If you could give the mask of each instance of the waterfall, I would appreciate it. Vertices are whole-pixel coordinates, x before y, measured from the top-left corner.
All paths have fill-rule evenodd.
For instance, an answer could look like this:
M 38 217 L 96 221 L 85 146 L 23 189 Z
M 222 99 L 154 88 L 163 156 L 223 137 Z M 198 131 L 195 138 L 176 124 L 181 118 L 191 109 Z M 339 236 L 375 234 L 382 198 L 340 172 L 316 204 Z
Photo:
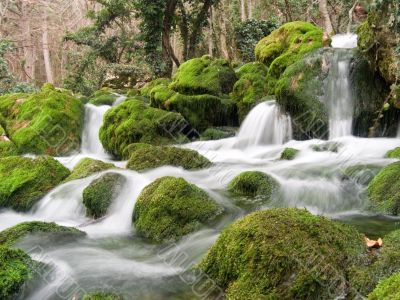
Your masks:
M 328 78 L 326 97 L 326 101 L 328 105 L 329 115 L 329 125 L 330 139 L 351 135 L 353 122 L 354 105 L 350 88 L 349 78 L 350 70 L 350 65 L 352 54 L 351 50 L 343 50 L 353 48 L 357 46 L 357 35 L 351 34 L 340 34 L 342 35 L 337 35 L 332 38 L 332 46 L 339 49 L 334 51 L 333 58 L 331 62 L 331 66 Z
M 239 131 L 235 145 L 238 148 L 245 148 L 251 146 L 267 145 L 272 144 L 279 145 L 289 141 L 292 137 L 292 130 L 290 117 L 280 112 L 278 106 L 275 101 L 262 102 L 254 108 L 253 108 L 244 121 Z
M 99 131 L 102 125 L 103 121 L 103 117 L 106 111 L 110 109 L 110 106 L 97 106 L 90 104 L 85 104 L 85 120 L 83 133 L 82 140 L 82 154 L 93 154 L 100 157 L 106 158 L 108 156 L 101 143 L 99 139 Z

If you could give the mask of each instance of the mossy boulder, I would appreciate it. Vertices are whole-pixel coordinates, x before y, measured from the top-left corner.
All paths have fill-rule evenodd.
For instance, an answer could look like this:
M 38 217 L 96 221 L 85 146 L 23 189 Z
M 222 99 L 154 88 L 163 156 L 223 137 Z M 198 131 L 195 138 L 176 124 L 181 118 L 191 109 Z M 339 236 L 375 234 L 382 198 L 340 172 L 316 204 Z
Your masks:
M 142 235 L 156 242 L 160 242 L 176 240 L 185 235 L 192 232 L 201 226 L 207 224 L 215 218 L 222 212 L 222 208 L 201 189 L 181 178 L 167 177 L 163 177 L 158 179 L 144 189 L 137 200 L 134 211 L 133 220 L 136 230 Z
M 24 222 L 7 229 L 0 232 L 0 246 L 14 247 L 16 244 L 24 238 L 30 235 L 40 235 L 41 239 L 51 240 L 53 242 L 62 240 L 64 241 L 68 240 L 72 240 L 83 237 L 87 234 L 77 229 L 70 227 L 66 227 L 58 225 L 55 223 L 48 223 L 36 221 L 32 222 Z
M 238 129 L 231 127 L 210 127 L 212 128 L 207 128 L 200 136 L 200 140 L 204 141 L 213 140 L 218 140 L 233 137 L 236 135 L 236 130 Z
M 150 98 L 151 94 L 151 91 L 157 86 L 168 86 L 172 81 L 171 79 L 167 78 L 160 78 L 152 81 L 143 86 L 140 90 L 140 94 L 145 97 Z
M 200 58 L 195 58 L 187 61 L 180 66 L 176 74 L 174 75 L 172 84 L 170 86 L 171 89 L 185 95 L 197 95 L 208 94 L 216 96 L 231 93 L 233 86 L 237 79 L 234 71 L 230 65 L 229 62 L 223 59 L 214 59 L 209 56 L 204 56 Z
M 39 263 L 34 261 L 25 253 L 21 250 L 8 248 L 9 247 L 0 246 L 0 299 L 17 299 L 18 295 L 21 295 L 27 283 L 35 278 L 35 269 L 39 267 Z
M 55 89 L 52 85 L 45 85 L 40 92 L 29 94 L 12 94 L 0 96 L 0 112 L 6 121 L 2 125 L 6 131 L 9 138 L 16 146 L 20 153 L 43 154 L 55 156 L 63 156 L 79 150 L 82 130 L 84 110 L 82 102 L 74 97 L 70 92 Z
M 400 181 L 400 162 L 396 162 L 387 166 L 380 171 L 376 177 L 372 180 L 368 186 L 368 195 L 372 205 L 373 209 L 379 212 L 388 214 L 393 215 L 400 215 L 400 187 L 399 183 Z
M 57 161 L 50 157 L 40 157 L 35 159 L 31 158 L 11 156 L 11 157 L 0 158 L 0 208 L 11 208 L 20 211 L 27 211 L 32 208 L 34 204 L 48 192 L 62 182 L 65 178 L 69 176 L 70 171 Z
M 187 170 L 193 170 L 205 168 L 211 166 L 211 162 L 206 158 L 193 150 L 182 148 L 167 146 L 154 146 L 150 145 L 147 147 L 140 147 L 131 153 L 127 166 L 128 169 L 138 171 L 142 171 L 148 169 L 152 169 L 167 165 L 172 166 L 181 167 Z
M 286 68 L 302 58 L 305 54 L 323 46 L 323 33 L 320 28 L 310 23 L 298 21 L 285 24 L 260 41 L 256 46 L 255 50 L 256 58 L 259 62 L 263 63 L 268 67 L 267 82 L 267 90 L 269 94 L 274 94 L 276 82 L 284 72 Z
M 256 62 L 246 64 L 239 68 L 236 72 L 237 76 L 239 79 L 235 84 L 232 92 L 230 96 L 236 103 L 238 107 L 238 113 L 240 122 L 242 122 L 250 110 L 267 94 L 266 89 L 266 77 L 268 72 L 268 68 L 264 64 Z
M 389 158 L 400 159 L 400 147 L 398 147 L 394 149 L 387 152 L 385 156 L 387 158 Z
M 174 143 L 178 139 L 185 135 L 190 133 L 190 127 L 187 122 L 181 114 L 172 112 L 168 112 L 160 109 L 149 107 L 142 101 L 134 99 L 130 99 L 117 106 L 109 110 L 104 117 L 104 123 L 100 130 L 100 139 L 105 149 L 110 153 L 121 158 L 124 148 L 132 143 L 166 144 Z
M 111 89 L 105 88 L 102 89 L 97 91 L 93 93 L 90 97 L 89 103 L 98 106 L 104 105 L 108 105 L 111 106 L 115 101 L 118 97 L 118 95 L 114 93 Z
M 283 160 L 291 160 L 295 159 L 299 151 L 298 149 L 290 148 L 285 148 L 281 154 L 280 159 Z
M 400 273 L 398 273 L 380 282 L 378 285 L 373 291 L 372 293 L 368 295 L 368 300 L 391 300 L 400 299 L 400 288 L 399 290 L 400 283 Z
M 86 208 L 86 215 L 95 219 L 103 217 L 107 214 L 108 210 L 114 199 L 116 199 L 120 193 L 126 180 L 124 176 L 120 174 L 116 173 L 107 173 L 98 178 L 91 182 L 89 186 L 84 189 L 83 194 L 83 203 Z
M 305 210 L 280 208 L 256 212 L 246 216 L 225 229 L 198 267 L 226 291 L 228 299 L 332 299 L 347 294 L 347 270 L 361 253 L 365 252 L 363 236 L 350 226 L 338 223 L 319 216 L 314 216 Z
M 87 294 L 81 299 L 84 300 L 123 300 L 124 298 L 120 295 L 114 293 L 104 292 L 93 292 L 88 294 Z
M 89 158 L 82 158 L 76 165 L 69 176 L 64 180 L 66 181 L 70 181 L 85 178 L 100 172 L 115 168 L 117 167 L 111 163 L 107 163 L 100 160 L 97 160 Z
M 14 143 L 10 140 L 9 139 L 6 135 L 1 135 L 0 133 L 0 158 L 3 157 L 9 156 L 18 155 L 18 149 Z M 1 131 L 1 126 L 0 129 Z
M 279 183 L 273 178 L 269 175 L 265 173 L 256 171 L 248 171 L 240 174 L 231 180 L 228 186 L 228 191 L 237 198 L 233 200 L 238 203 L 237 204 L 245 206 L 256 206 L 262 204 L 264 204 L 272 199 L 273 195 L 278 191 L 279 187 Z M 236 197 L 243 197 L 246 199 L 240 198 Z

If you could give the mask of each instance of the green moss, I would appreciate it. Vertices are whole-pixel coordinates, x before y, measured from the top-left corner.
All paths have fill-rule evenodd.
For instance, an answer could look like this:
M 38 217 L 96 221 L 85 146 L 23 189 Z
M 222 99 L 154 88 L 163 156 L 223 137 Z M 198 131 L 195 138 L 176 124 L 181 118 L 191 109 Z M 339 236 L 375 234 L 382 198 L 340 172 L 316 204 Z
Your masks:
M 279 183 L 269 175 L 262 172 L 254 171 L 248 171 L 242 173 L 234 178 L 228 185 L 228 191 L 235 196 L 235 202 L 239 205 L 248 206 L 258 206 L 270 201 L 279 188 Z M 241 198 L 236 198 L 237 197 L 245 197 L 245 199 Z
M 0 299 L 16 299 L 19 294 L 23 291 L 24 287 L 28 281 L 34 278 L 35 271 L 34 270 L 39 264 L 30 259 L 30 257 L 21 250 L 7 248 L 7 247 L 0 246 Z
M 295 159 L 295 158 L 299 152 L 299 150 L 292 148 L 285 148 L 281 155 L 280 159 L 283 160 L 291 160 Z
M 60 226 L 55 223 L 48 223 L 35 221 L 33 222 L 24 222 L 7 229 L 0 232 L 0 246 L 14 247 L 19 241 L 29 235 L 40 235 L 42 239 L 45 236 L 53 240 L 53 242 L 57 240 L 73 239 L 78 238 L 85 236 L 85 233 L 77 229 L 69 227 Z
M 100 130 L 100 139 L 105 149 L 116 156 L 121 157 L 122 153 L 126 146 L 135 143 L 164 144 L 176 143 L 176 139 L 185 134 L 188 126 L 187 122 L 180 113 L 168 112 L 158 109 L 146 106 L 146 104 L 139 100 L 128 100 L 117 106 L 109 110 L 105 115 L 103 125 Z
M 92 97 L 89 102 L 91 104 L 98 106 L 104 105 L 108 105 L 111 106 L 115 101 L 118 97 L 118 96 L 114 94 L 111 94 L 107 95 L 101 95 L 96 97 Z
M 16 146 L 13 142 L 2 139 L 1 135 L 0 137 L 0 157 L 14 156 L 19 154 Z
M 127 168 L 132 170 L 139 171 L 156 168 L 167 165 L 172 166 L 181 167 L 188 170 L 192 170 L 210 167 L 212 163 L 206 158 L 193 150 L 175 147 L 150 146 L 148 147 L 140 147 L 131 153 L 131 155 L 127 165 Z
M 112 293 L 102 292 L 94 292 L 92 293 L 87 294 L 81 299 L 84 300 L 123 300 L 124 298 L 120 295 Z
M 122 159 L 127 160 L 131 157 L 131 154 L 138 150 L 142 148 L 151 148 L 152 146 L 152 145 L 144 143 L 134 143 L 125 147 L 122 153 Z
M 43 88 L 40 92 L 31 94 L 13 94 L 0 97 L 0 112 L 6 120 L 6 129 L 8 136 L 14 143 L 21 153 L 46 154 L 56 156 L 61 156 L 79 150 L 81 134 L 83 122 L 83 106 L 82 102 L 72 96 L 70 92 L 55 89 L 50 85 Z
M 70 175 L 65 181 L 70 181 L 85 178 L 97 173 L 99 173 L 103 171 L 111 169 L 116 168 L 113 164 L 109 163 L 106 163 L 102 161 L 89 158 L 83 158 L 83 159 L 79 161 L 77 165 L 75 166 Z
M 395 215 L 399 215 L 400 211 L 400 185 L 398 184 L 400 179 L 400 162 L 396 162 L 387 166 L 380 171 L 376 177 L 372 180 L 368 186 L 368 195 L 374 210 L 384 213 Z
M 387 152 L 385 156 L 387 158 L 389 158 L 400 159 L 400 147 L 398 147 L 394 149 Z
M 255 52 L 257 60 L 263 63 L 269 68 L 267 78 L 267 89 L 270 94 L 274 94 L 276 82 L 288 67 L 300 59 L 305 54 L 323 46 L 323 33 L 321 29 L 307 22 L 296 21 L 285 24 L 260 41 L 255 48 Z
M 236 73 L 239 79 L 235 84 L 232 91 L 231 96 L 236 103 L 238 107 L 239 120 L 243 121 L 246 116 L 253 106 L 261 100 L 266 94 L 266 77 L 268 69 L 264 64 L 255 62 L 243 65 Z
M 118 195 L 120 193 L 124 183 L 125 183 L 125 177 L 117 173 L 107 173 L 98 178 L 91 182 L 89 186 L 84 189 L 83 194 L 83 203 L 86 208 L 86 214 L 88 217 L 92 217 L 96 219 L 100 218 L 106 215 L 109 208 L 113 201 Z
M 234 128 L 218 127 L 220 128 L 211 127 L 213 128 L 207 128 L 200 136 L 200 140 L 206 141 L 209 140 L 216 140 L 234 137 L 236 133 L 236 129 Z
M 342 145 L 342 144 L 335 142 L 325 142 L 323 143 L 322 143 L 314 145 L 311 146 L 312 150 L 316 152 L 330 152 L 337 153 Z
M 32 206 L 50 190 L 63 181 L 71 172 L 57 161 L 49 157 L 40 157 L 35 159 L 23 157 L 11 156 L 13 157 L 0 158 L 0 207 L 5 208 L 12 208 L 21 211 L 26 211 L 32 208 Z
M 200 226 L 209 222 L 222 212 L 222 208 L 202 190 L 196 186 L 187 182 L 182 178 L 164 177 L 157 180 L 145 188 L 137 200 L 135 206 L 133 220 L 136 229 L 139 233 L 148 238 L 157 242 L 175 240 L 195 230 Z
M 329 299 L 341 296 L 346 294 L 346 281 L 347 269 L 359 255 L 365 251 L 363 237 L 351 227 L 327 219 L 323 217 L 315 216 L 304 210 L 294 209 L 273 209 L 265 211 L 255 212 L 241 219 L 225 229 L 199 266 L 201 270 L 213 279 L 215 283 L 226 290 L 228 299 Z
M 400 282 L 400 273 L 398 273 L 379 283 L 379 284 L 374 290 L 368 297 L 369 300 L 393 300 L 400 299 L 400 288 L 399 290 Z
M 168 86 L 171 82 L 171 79 L 167 78 L 159 78 L 148 83 L 140 89 L 140 93 L 142 96 L 150 98 L 150 94 L 153 88 L 160 85 L 164 86 Z
M 231 92 L 234 84 L 237 79 L 234 71 L 228 62 L 223 59 L 213 59 L 207 55 L 200 58 L 195 58 L 185 62 L 179 68 L 173 79 L 173 81 L 170 88 L 182 94 L 189 95 L 194 95 L 211 94 L 209 95 L 219 96 L 223 94 L 227 94 Z

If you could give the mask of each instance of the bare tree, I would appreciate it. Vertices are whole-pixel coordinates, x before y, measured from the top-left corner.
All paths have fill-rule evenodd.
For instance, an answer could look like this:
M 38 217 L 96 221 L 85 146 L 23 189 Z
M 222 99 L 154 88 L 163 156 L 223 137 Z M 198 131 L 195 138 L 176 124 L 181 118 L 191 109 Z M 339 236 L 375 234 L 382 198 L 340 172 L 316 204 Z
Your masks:
M 334 31 L 330 17 L 328 10 L 327 0 L 319 0 L 319 7 L 320 13 L 324 21 L 324 27 L 326 32 L 330 35 L 331 35 L 335 32 Z

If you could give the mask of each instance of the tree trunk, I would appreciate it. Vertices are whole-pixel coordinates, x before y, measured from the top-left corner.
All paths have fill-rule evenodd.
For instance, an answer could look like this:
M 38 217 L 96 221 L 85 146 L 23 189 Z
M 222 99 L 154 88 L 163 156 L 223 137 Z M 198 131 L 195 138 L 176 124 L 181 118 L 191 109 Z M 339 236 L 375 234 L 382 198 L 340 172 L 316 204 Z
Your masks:
M 350 33 L 351 32 L 351 28 L 353 20 L 353 16 L 356 5 L 357 7 L 358 1 L 355 1 L 354 5 L 352 7 L 349 11 L 349 22 L 347 28 L 347 33 Z
M 32 35 L 29 17 L 27 10 L 27 3 L 23 1 L 21 5 L 22 21 L 22 26 L 24 29 L 24 35 L 23 33 L 24 38 L 22 44 L 24 55 L 24 59 L 23 70 L 27 80 L 25 81 L 29 82 L 35 80 L 35 61 L 36 63 L 35 54 L 35 45 L 33 44 Z
M 246 21 L 246 12 L 245 1 L 247 0 L 240 0 L 241 8 L 241 18 L 242 22 Z
M 179 68 L 180 63 L 174 53 L 171 45 L 170 36 L 172 28 L 172 23 L 175 12 L 178 2 L 178 0 L 171 0 L 167 2 L 165 10 L 163 23 L 162 40 L 162 57 L 165 67 L 161 75 L 169 78 L 172 74 L 173 66 L 173 61 Z
M 214 27 L 213 24 L 213 9 L 214 8 L 210 7 L 209 25 L 209 38 L 208 42 L 209 54 L 211 56 L 213 56 L 214 45 L 213 36 Z
M 54 84 L 54 80 L 51 61 L 49 48 L 48 33 L 48 26 L 47 13 L 44 17 L 42 27 L 42 48 L 45 67 L 46 75 L 46 79 L 48 83 L 50 83 Z
M 253 0 L 248 0 L 248 18 L 251 19 L 253 18 Z
M 331 35 L 335 32 L 334 31 L 330 17 L 327 6 L 327 0 L 319 0 L 319 7 L 320 13 L 323 18 L 324 22 L 324 27 L 326 32 L 330 35 Z
M 229 59 L 230 58 L 229 55 L 227 48 L 227 42 L 226 37 L 227 31 L 224 13 L 222 11 L 220 18 L 220 25 L 221 31 L 220 38 L 221 50 L 222 54 L 225 59 Z

